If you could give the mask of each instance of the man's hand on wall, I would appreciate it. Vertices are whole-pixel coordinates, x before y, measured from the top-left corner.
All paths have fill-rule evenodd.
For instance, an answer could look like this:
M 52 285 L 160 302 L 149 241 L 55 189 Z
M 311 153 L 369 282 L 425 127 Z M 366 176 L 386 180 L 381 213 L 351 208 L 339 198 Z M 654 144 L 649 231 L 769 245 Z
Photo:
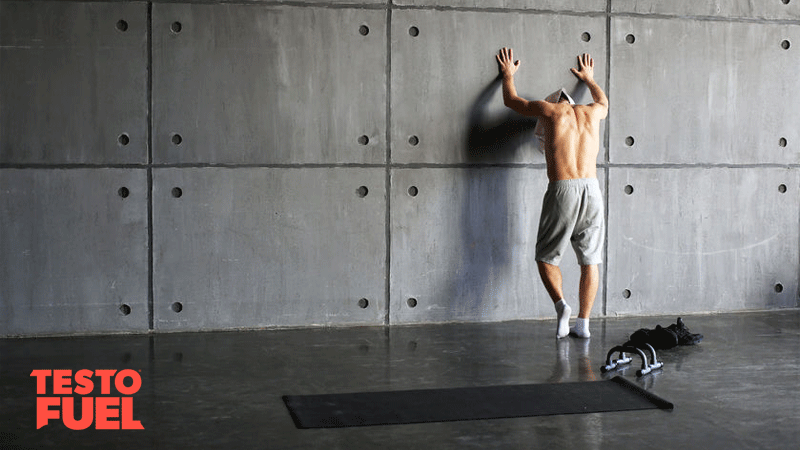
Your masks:
M 578 69 L 572 68 L 570 69 L 575 76 L 581 81 L 588 82 L 593 80 L 594 68 L 594 61 L 588 53 L 584 53 L 584 54 L 577 57 L 578 61 Z
M 499 53 L 496 57 L 499 67 L 500 74 L 504 77 L 510 77 L 514 75 L 520 65 L 520 61 L 518 60 L 514 63 L 513 56 L 513 50 L 509 48 L 504 47 Z

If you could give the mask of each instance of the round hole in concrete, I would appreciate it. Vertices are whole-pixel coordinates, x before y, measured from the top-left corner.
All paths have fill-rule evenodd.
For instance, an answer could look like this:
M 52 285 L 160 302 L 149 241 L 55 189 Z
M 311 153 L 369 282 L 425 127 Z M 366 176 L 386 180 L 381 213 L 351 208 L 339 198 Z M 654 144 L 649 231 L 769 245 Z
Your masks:
M 627 299 L 631 297 L 631 291 L 627 289 L 623 290 L 622 294 L 625 299 Z
M 170 28 L 173 33 L 180 33 L 182 30 L 182 25 L 180 22 L 176 21 L 171 24 Z
M 116 23 L 116 27 L 118 31 L 124 32 L 128 30 L 128 23 L 124 20 L 120 20 Z
M 130 314 L 131 312 L 131 308 L 130 306 L 126 304 L 122 304 L 119 308 L 120 313 L 124 316 L 126 316 Z
M 624 191 L 627 195 L 631 195 L 634 191 L 634 190 L 633 186 L 629 185 L 627 185 L 624 187 Z
M 182 197 L 182 189 L 178 187 L 174 187 L 171 191 L 171 193 L 174 198 L 178 198 Z
M 118 143 L 122 146 L 126 146 L 130 143 L 130 139 L 127 133 L 122 133 L 118 138 Z
M 786 5 L 788 5 L 790 2 L 790 0 L 782 0 L 782 3 Z
M 779 146 L 782 147 L 786 147 L 788 143 L 786 138 L 782 137 L 779 140 Z
M 122 198 L 127 198 L 130 194 L 130 192 L 128 188 L 126 187 L 120 187 L 118 190 L 118 195 Z
M 368 299 L 365 298 L 361 298 L 358 302 L 358 306 L 363 309 L 367 308 L 369 306 L 369 302 Z
M 419 34 L 419 29 L 415 26 L 413 26 L 409 28 L 409 35 L 413 37 L 417 37 Z
M 409 137 L 408 140 L 409 145 L 413 146 L 417 146 L 419 143 L 419 138 L 415 135 L 413 135 Z
M 625 39 L 629 44 L 633 44 L 635 41 L 635 36 L 632 34 L 628 34 Z
M 358 197 L 363 198 L 367 196 L 369 191 L 368 192 L 368 188 L 365 186 L 360 186 L 356 191 L 356 195 L 357 193 Z
M 363 135 L 358 138 L 358 143 L 362 145 L 367 145 L 369 142 L 369 137 L 365 135 Z
M 776 283 L 774 287 L 775 292 L 778 293 L 782 293 L 783 289 L 783 285 L 780 283 Z
M 179 134 L 175 133 L 171 135 L 171 140 L 174 145 L 180 145 L 182 142 L 182 136 Z
M 369 33 L 369 27 L 365 25 L 361 25 L 359 28 L 359 33 L 363 36 L 367 36 Z
M 587 42 L 589 42 L 591 39 L 591 34 L 587 32 L 583 32 L 581 36 L 582 41 Z
M 626 146 L 631 147 L 634 145 L 635 141 L 635 139 L 631 136 L 629 136 L 625 138 L 625 142 Z
M 778 188 L 779 192 L 781 193 L 785 193 L 787 190 L 787 186 L 784 184 L 780 184 Z
M 183 307 L 182 303 L 178 302 L 174 302 L 171 306 L 172 311 L 176 313 L 180 313 L 182 311 Z
M 417 305 L 418 304 L 417 299 L 413 298 L 409 298 L 407 301 L 408 306 L 411 308 L 415 308 Z
M 790 48 L 791 44 L 789 40 L 783 40 L 781 43 L 781 47 L 785 50 L 787 50 Z
M 408 190 L 408 194 L 412 197 L 416 197 L 418 194 L 418 188 L 415 186 L 410 186 Z

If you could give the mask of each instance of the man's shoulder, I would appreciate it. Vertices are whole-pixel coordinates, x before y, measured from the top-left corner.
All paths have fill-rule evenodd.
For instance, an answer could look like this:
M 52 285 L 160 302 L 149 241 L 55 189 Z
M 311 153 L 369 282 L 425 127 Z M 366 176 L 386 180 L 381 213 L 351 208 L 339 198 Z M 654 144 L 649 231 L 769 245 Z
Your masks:
M 581 112 L 583 113 L 599 120 L 605 117 L 607 113 L 607 107 L 599 103 L 591 103 L 587 105 L 574 105 L 573 107 L 576 112 Z

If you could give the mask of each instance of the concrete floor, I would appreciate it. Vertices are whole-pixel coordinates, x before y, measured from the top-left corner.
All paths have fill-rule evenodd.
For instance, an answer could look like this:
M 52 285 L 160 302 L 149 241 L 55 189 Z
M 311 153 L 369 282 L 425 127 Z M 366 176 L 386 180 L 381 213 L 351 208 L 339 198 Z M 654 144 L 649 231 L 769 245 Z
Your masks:
M 591 340 L 554 340 L 554 321 L 432 325 L 388 328 L 324 329 L 0 340 L 0 448 L 159 448 L 364 449 L 371 448 L 480 449 L 555 448 L 586 449 L 632 448 L 729 449 L 767 448 L 772 449 L 798 448 L 800 440 L 800 310 L 683 317 L 689 329 L 706 336 L 702 344 L 661 352 L 665 370 L 637 381 L 633 367 L 622 374 L 676 405 L 673 412 L 654 410 L 477 421 L 338 429 L 296 430 L 280 396 L 284 395 L 597 380 L 607 351 L 638 328 L 672 324 L 676 317 L 658 317 L 593 320 Z M 30 373 L 36 369 L 128 369 L 140 371 L 143 385 L 133 397 L 133 418 L 142 422 L 145 431 L 70 430 L 55 422 L 37 431 L 35 422 L 36 384 Z

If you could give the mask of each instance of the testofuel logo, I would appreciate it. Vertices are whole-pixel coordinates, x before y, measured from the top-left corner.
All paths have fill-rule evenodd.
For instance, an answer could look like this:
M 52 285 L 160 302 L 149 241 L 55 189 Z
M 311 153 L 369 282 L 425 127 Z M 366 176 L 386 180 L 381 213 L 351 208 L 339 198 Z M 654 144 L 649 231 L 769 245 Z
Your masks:
M 139 391 L 142 381 L 138 372 L 130 369 L 120 370 L 89 370 L 83 369 L 76 372 L 73 379 L 72 370 L 33 370 L 30 376 L 36 377 L 37 409 L 37 429 L 47 426 L 50 420 L 61 420 L 65 426 L 73 430 L 84 430 L 95 424 L 95 429 L 116 430 L 140 430 L 145 429 L 139 421 L 133 419 L 133 400 L 131 396 Z M 80 419 L 76 418 L 75 400 L 81 400 Z M 121 396 L 110 396 L 112 382 Z M 48 396 L 48 386 L 52 386 L 52 395 Z

